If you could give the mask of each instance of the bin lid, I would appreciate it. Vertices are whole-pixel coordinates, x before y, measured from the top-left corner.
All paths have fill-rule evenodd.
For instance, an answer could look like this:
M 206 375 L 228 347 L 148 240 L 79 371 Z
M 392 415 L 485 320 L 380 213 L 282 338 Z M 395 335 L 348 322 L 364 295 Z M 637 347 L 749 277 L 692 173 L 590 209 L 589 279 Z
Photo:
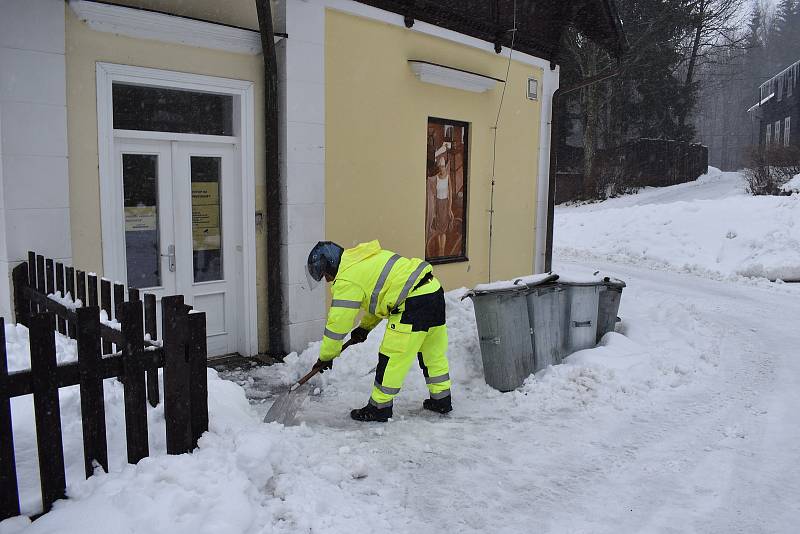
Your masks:
M 569 286 L 586 286 L 603 285 L 620 289 L 626 287 L 625 282 L 601 272 L 597 271 L 592 273 L 581 274 L 571 273 L 567 275 L 560 275 L 558 281 L 560 285 Z
M 463 298 L 472 297 L 483 295 L 505 293 L 511 293 L 525 291 L 533 287 L 558 280 L 558 275 L 551 273 L 543 273 L 541 274 L 530 275 L 510 280 L 500 281 L 484 284 L 480 284 L 465 294 Z

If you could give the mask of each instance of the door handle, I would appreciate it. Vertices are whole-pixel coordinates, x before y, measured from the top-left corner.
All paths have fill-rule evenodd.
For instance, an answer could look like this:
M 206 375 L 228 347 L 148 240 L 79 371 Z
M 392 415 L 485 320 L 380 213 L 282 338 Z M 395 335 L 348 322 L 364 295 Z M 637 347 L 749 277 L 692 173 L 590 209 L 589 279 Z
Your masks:
M 169 258 L 169 272 L 176 272 L 176 263 L 175 246 L 172 244 L 167 247 L 167 254 L 161 254 L 161 257 L 165 257 Z

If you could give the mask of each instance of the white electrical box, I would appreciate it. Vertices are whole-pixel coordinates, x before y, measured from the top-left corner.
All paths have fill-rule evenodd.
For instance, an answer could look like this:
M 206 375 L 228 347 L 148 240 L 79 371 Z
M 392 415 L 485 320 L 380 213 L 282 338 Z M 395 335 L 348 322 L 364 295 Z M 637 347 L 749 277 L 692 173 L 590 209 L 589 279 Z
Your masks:
M 534 101 L 538 101 L 538 79 L 532 78 L 528 78 L 527 93 L 527 98 Z

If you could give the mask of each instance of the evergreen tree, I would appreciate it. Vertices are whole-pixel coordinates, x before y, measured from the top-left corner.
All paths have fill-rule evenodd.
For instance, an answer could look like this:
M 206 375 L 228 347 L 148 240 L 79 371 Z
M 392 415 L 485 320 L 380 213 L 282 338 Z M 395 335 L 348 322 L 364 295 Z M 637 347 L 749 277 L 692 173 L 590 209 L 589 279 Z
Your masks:
M 773 44 L 773 57 L 775 70 L 779 70 L 800 59 L 800 0 L 781 0 L 778 5 L 775 16 L 775 20 Z

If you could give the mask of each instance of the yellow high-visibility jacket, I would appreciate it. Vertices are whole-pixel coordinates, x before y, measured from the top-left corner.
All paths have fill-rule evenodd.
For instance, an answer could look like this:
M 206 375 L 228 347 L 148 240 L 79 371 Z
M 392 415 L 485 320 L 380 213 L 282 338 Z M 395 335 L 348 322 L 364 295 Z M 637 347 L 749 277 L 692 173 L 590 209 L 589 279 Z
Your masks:
M 360 310 L 365 311 L 360 326 L 371 331 L 382 319 L 387 317 L 402 304 L 419 279 L 432 271 L 431 265 L 418 258 L 405 258 L 390 251 L 381 249 L 379 242 L 375 240 L 344 250 L 337 274 L 332 285 L 332 299 L 320 352 L 320 360 L 329 362 L 340 354 L 343 341 L 351 329 Z

